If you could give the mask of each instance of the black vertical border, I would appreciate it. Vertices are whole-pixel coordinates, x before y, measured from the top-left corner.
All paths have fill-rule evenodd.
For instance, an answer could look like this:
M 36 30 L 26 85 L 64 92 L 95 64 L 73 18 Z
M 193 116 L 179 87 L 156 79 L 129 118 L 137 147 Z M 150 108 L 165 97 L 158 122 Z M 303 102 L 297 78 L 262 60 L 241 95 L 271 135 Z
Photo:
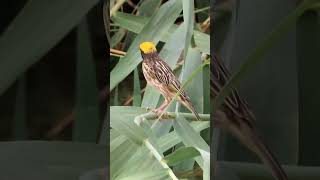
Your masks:
M 106 103 L 105 109 L 106 107 L 106 112 L 102 132 L 103 130 L 106 135 L 106 139 L 102 140 L 107 144 L 106 161 L 106 179 L 110 179 L 110 105 L 109 101 L 110 87 L 110 75 L 111 69 L 109 64 L 110 60 L 110 43 L 109 45 L 110 40 L 110 36 L 109 32 L 110 28 L 110 15 L 109 17 L 110 11 L 110 5 L 109 0 L 101 0 L 101 3 L 103 15 L 103 21 L 106 34 L 105 38 L 106 50 L 106 56 L 105 60 L 107 61 L 106 66 L 107 71 L 106 76 L 106 91 L 107 89 L 106 95 L 107 93 L 106 99 Z
M 319 155 L 320 147 L 319 143 L 315 143 L 309 137 L 319 137 L 320 135 L 318 118 L 319 112 L 318 108 L 320 105 L 319 98 L 320 100 L 320 86 L 316 84 L 318 83 L 320 60 L 319 62 L 320 39 L 320 17 L 318 12 L 314 10 L 308 10 L 298 19 L 297 26 L 297 60 L 298 68 L 297 70 L 298 74 L 299 120 L 299 140 L 300 144 L 299 147 L 299 164 L 303 165 L 314 166 L 319 165 L 320 153 Z
M 214 150 L 214 140 L 213 135 L 215 130 L 214 128 L 213 119 L 213 115 L 212 111 L 213 107 L 212 101 L 213 99 L 211 98 L 210 101 L 210 107 L 211 111 L 210 116 L 210 145 L 209 143 L 210 149 L 210 179 L 216 179 L 214 178 L 215 162 L 215 154 L 216 154 Z M 212 59 L 214 51 L 214 42 L 213 44 L 214 38 L 213 39 L 214 35 L 214 16 L 213 18 L 214 10 L 215 0 L 210 0 L 210 41 L 210 56 L 211 54 L 210 63 L 210 79 L 211 77 L 211 72 L 212 72 L 214 67 L 212 65 Z M 210 92 L 210 98 L 211 96 L 212 98 L 211 94 L 211 90 Z M 211 82 L 210 85 L 211 87 Z

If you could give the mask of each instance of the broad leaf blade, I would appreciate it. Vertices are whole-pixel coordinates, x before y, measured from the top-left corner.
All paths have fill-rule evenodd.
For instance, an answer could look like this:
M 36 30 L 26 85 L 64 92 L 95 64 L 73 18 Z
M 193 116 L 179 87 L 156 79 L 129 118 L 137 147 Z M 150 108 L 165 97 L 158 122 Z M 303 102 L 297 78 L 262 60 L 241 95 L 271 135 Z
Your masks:
M 194 0 L 189 0 L 187 1 L 183 1 L 183 12 L 184 24 L 186 36 L 185 37 L 184 54 L 184 59 L 186 59 L 191 42 L 191 39 L 193 35 L 194 23 Z
M 0 60 L 1 58 L 0 67 L 0 95 L 15 81 L 17 77 L 25 71 L 63 38 L 73 27 L 79 23 L 81 19 L 92 7 L 98 3 L 98 0 L 68 0 L 70 1 L 60 0 L 51 1 L 45 0 L 32 0 L 34 1 L 29 1 L 3 34 L 0 39 Z
M 210 179 L 210 149 L 208 145 L 204 140 L 189 124 L 182 116 L 178 116 L 174 122 L 173 127 L 174 125 L 175 130 L 178 134 L 182 141 L 186 146 L 191 146 L 197 149 L 201 155 L 203 159 L 196 158 L 196 160 L 201 168 L 203 169 L 203 179 L 208 180 Z
M 196 157 L 200 155 L 199 151 L 198 151 L 193 147 L 183 147 L 178 149 L 164 158 L 163 157 L 163 161 L 167 163 L 169 165 L 174 165 L 182 161 L 188 160 L 192 158 Z
M 134 122 L 134 118 L 139 115 L 145 113 L 146 113 L 146 111 L 140 108 L 134 107 L 130 108 L 123 106 L 111 106 L 110 109 L 110 126 L 117 131 L 125 136 L 132 141 L 137 144 L 142 144 L 143 142 L 147 137 L 146 133 L 145 133 L 141 127 L 137 126 Z
M 136 68 L 135 67 L 134 74 L 134 85 L 133 100 L 133 106 L 140 106 L 141 104 L 141 92 L 139 75 L 139 70 Z
M 186 87 L 186 91 L 190 98 L 198 113 L 202 113 L 203 111 L 203 100 L 204 102 L 203 95 L 203 73 L 199 73 L 193 77 L 191 83 Z M 185 82 L 194 70 L 195 71 L 200 65 L 201 67 L 202 63 L 200 56 L 200 51 L 196 48 L 189 48 L 188 54 L 185 61 L 183 69 L 183 76 L 181 82 Z M 189 110 L 185 109 L 184 110 L 185 112 L 189 112 Z
M 5 163 L 0 164 L 1 171 L 0 175 L 0 179 L 21 180 L 21 179 L 44 180 L 42 179 L 51 180 L 78 180 L 79 176 L 85 172 L 90 170 L 104 167 L 107 163 L 106 156 L 107 147 L 106 146 L 89 143 L 80 143 L 36 141 L 21 141 L 17 142 L 0 142 L 0 161 Z
M 113 19 L 114 22 L 118 24 L 122 27 L 131 31 L 138 34 L 140 33 L 142 29 L 149 20 L 150 18 L 123 13 L 118 12 L 114 18 Z M 210 54 L 210 35 L 195 30 L 194 32 L 194 36 L 196 44 L 196 45 L 201 51 L 205 53 Z M 171 35 L 178 27 L 178 25 L 173 25 L 165 34 L 160 40 L 164 42 L 167 42 Z
M 164 178 L 168 177 L 167 170 L 163 169 L 165 170 L 148 171 L 144 171 L 136 174 L 131 175 L 127 177 L 119 178 L 119 180 L 149 180 L 153 179 L 154 180 L 160 180 Z

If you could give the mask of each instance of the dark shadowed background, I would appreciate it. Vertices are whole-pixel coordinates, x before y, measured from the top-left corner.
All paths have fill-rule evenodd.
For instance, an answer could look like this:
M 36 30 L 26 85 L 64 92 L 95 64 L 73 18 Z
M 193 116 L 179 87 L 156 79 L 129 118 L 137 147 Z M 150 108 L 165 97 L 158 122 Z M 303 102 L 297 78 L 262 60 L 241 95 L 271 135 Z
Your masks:
M 0 141 L 0 179 L 91 179 L 106 176 L 104 168 L 106 164 L 107 144 L 106 137 L 102 137 L 103 122 L 107 108 L 106 100 L 108 87 L 107 70 L 108 47 L 102 13 L 102 3 L 97 0 L 72 0 L 68 1 L 60 0 L 53 1 L 31 0 L 19 0 L 15 1 L 3 0 L 0 7 L 0 68 Z
M 320 124 L 318 119 L 319 93 L 318 77 L 320 41 L 320 23 L 318 1 L 314 0 L 300 1 L 283 0 L 255 1 L 246 0 L 242 1 L 217 0 L 212 12 L 213 20 L 216 25 L 213 29 L 213 50 L 219 54 L 232 73 L 242 74 L 240 80 L 236 85 L 240 93 L 246 100 L 256 116 L 258 128 L 262 137 L 280 162 L 289 166 L 287 170 L 290 179 L 319 179 L 318 168 L 320 162 L 320 145 L 316 142 L 320 135 L 319 130 Z M 260 162 L 257 157 L 229 135 L 221 133 L 219 147 L 212 147 L 219 149 L 218 160 L 227 162 L 222 164 L 228 166 L 226 172 L 234 170 L 235 175 L 247 179 L 261 177 L 270 180 L 271 176 L 259 174 L 257 166 L 244 162 Z M 249 62 L 248 71 L 243 69 L 239 70 L 245 62 Z M 302 7 L 309 7 L 301 11 Z M 283 23 L 279 29 L 279 23 Z M 300 6 L 303 2 L 304 6 Z

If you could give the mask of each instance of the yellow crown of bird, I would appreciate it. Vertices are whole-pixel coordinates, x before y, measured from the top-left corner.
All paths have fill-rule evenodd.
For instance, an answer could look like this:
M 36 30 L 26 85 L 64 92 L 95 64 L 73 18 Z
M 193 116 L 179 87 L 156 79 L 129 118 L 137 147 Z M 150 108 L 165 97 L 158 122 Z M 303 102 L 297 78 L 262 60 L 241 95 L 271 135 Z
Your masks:
M 154 43 L 152 42 L 142 42 L 140 45 L 140 49 L 143 53 L 147 54 L 156 52 L 157 51 Z

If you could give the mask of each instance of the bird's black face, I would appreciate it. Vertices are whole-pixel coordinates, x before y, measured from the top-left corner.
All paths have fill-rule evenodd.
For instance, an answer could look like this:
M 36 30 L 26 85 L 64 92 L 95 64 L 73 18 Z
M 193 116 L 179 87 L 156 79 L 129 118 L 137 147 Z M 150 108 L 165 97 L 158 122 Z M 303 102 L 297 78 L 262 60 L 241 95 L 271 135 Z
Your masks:
M 142 51 L 140 50 L 141 55 L 144 60 L 146 58 L 146 54 Z
M 144 53 L 144 52 L 140 50 L 141 55 L 144 60 L 147 59 L 151 59 L 157 55 L 157 52 L 148 53 Z

